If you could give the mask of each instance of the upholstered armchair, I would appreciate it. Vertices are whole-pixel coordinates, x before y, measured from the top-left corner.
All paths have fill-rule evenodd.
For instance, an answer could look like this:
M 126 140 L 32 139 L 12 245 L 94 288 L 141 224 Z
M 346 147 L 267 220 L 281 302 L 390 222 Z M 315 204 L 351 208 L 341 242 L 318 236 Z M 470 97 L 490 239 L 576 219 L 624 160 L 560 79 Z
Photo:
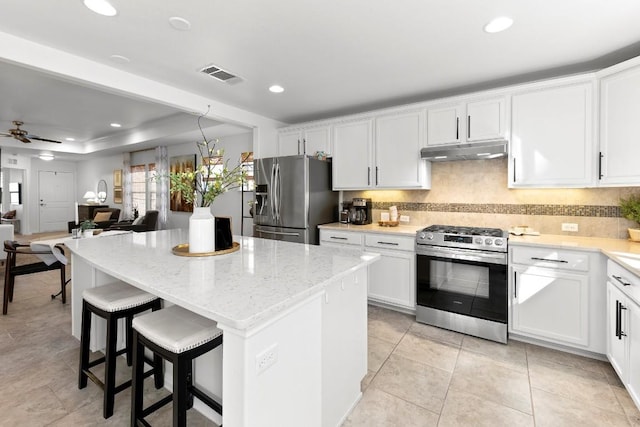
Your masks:
M 112 224 L 107 230 L 123 230 L 139 232 L 153 231 L 156 229 L 159 212 L 156 210 L 148 210 L 144 216 L 138 218 L 132 222 L 125 222 Z

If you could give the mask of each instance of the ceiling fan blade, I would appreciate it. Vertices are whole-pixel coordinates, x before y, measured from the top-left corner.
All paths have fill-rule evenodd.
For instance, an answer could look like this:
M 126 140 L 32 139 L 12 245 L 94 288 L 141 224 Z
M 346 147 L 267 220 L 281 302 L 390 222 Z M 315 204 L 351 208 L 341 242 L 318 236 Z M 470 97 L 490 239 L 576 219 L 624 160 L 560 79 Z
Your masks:
M 13 135 L 4 133 L 0 133 L 0 137 L 13 137 Z
M 31 140 L 23 136 L 17 135 L 13 137 L 17 138 L 16 139 L 24 143 L 31 143 Z
M 36 136 L 32 135 L 28 135 L 28 138 L 35 140 L 37 140 L 47 142 L 57 143 L 61 143 L 63 142 L 55 140 L 43 138 Z M 23 142 L 25 142 L 24 140 Z

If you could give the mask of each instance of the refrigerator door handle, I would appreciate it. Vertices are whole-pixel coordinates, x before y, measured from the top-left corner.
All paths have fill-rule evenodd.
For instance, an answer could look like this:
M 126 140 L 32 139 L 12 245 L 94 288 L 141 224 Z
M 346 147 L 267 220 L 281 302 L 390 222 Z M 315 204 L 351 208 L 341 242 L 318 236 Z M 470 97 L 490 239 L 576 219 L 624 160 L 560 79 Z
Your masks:
M 271 172 L 269 188 L 269 198 L 268 203 L 270 204 L 271 218 L 273 220 L 275 220 L 275 206 L 274 208 L 275 201 L 274 197 L 275 173 L 276 164 L 275 161 L 272 165 Z
M 280 195 L 281 197 L 281 180 L 280 167 L 279 162 L 276 166 L 276 189 L 275 187 L 276 195 L 276 221 L 280 221 L 281 200 Z
M 300 233 L 294 232 L 280 232 L 267 230 L 257 227 L 256 226 L 256 231 L 259 232 L 267 234 L 279 235 L 288 236 L 300 236 Z

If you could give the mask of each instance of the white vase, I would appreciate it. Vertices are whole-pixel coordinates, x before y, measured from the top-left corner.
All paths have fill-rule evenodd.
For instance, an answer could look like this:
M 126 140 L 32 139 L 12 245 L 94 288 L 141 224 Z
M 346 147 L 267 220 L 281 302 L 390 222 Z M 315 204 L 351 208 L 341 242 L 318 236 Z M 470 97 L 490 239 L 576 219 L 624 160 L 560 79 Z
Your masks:
M 210 207 L 194 207 L 194 211 L 189 220 L 189 253 L 196 253 L 215 252 L 215 220 L 211 212 Z

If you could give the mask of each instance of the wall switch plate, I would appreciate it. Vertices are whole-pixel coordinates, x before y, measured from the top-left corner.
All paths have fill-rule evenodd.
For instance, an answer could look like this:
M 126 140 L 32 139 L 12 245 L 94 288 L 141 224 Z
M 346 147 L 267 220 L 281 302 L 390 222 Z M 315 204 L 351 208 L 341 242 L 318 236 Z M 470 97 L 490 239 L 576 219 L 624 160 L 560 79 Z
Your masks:
M 277 362 L 278 356 L 278 344 L 276 343 L 257 355 L 256 356 L 256 370 L 259 375 L 261 373 Z
M 410 221 L 410 217 L 407 215 L 400 215 L 399 221 L 402 222 L 408 222 Z
M 562 223 L 561 228 L 562 231 L 577 232 L 578 230 L 578 224 L 576 223 Z

